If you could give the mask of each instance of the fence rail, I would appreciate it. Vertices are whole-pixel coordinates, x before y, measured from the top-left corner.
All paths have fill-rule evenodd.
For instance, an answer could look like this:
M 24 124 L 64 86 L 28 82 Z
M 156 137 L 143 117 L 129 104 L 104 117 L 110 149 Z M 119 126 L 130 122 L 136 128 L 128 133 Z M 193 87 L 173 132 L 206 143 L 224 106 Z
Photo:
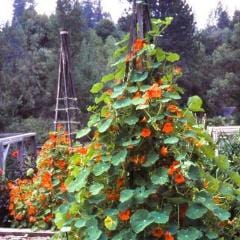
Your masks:
M 0 134 L 0 167 L 3 171 L 3 175 L 5 175 L 6 169 L 6 163 L 9 152 L 11 145 L 16 144 L 17 153 L 17 161 L 21 170 L 23 168 L 24 150 L 25 146 L 28 145 L 28 153 L 32 155 L 32 156 L 36 156 L 36 143 L 35 136 L 36 138 L 36 133 L 32 132 L 33 133 L 8 133 Z

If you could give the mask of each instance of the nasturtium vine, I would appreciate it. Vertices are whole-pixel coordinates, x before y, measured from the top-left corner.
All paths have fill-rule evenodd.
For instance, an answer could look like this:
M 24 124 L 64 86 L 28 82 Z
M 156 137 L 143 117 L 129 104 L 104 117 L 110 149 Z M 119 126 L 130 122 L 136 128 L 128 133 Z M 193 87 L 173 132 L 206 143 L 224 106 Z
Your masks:
M 182 89 L 176 84 L 176 80 L 182 75 L 182 70 L 175 62 L 179 60 L 180 56 L 156 47 L 151 37 L 159 34 L 155 29 L 165 29 L 170 22 L 170 18 L 163 21 L 153 20 L 153 31 L 147 34 L 145 39 L 136 39 L 130 52 L 127 52 L 127 37 L 117 45 L 121 48 L 115 54 L 120 59 L 113 65 L 115 71 L 101 79 L 101 81 L 93 86 L 92 91 L 95 95 L 95 105 L 88 108 L 92 113 L 86 128 L 81 130 L 77 136 L 80 138 L 89 133 L 90 129 L 94 132 L 92 140 L 87 147 L 87 153 L 80 158 L 77 154 L 70 159 L 69 172 L 66 183 L 70 199 L 60 207 L 56 214 L 55 222 L 60 230 L 69 227 L 68 237 L 72 239 L 97 240 L 124 240 L 135 239 L 139 240 L 162 239 L 168 240 L 219 239 L 224 235 L 224 227 L 231 227 L 234 216 L 230 215 L 230 205 L 234 201 L 239 203 L 239 175 L 231 170 L 226 159 L 221 156 L 215 157 L 215 146 L 211 138 L 198 124 L 195 117 L 195 112 L 202 111 L 202 100 L 196 96 L 190 98 L 185 108 L 180 106 L 178 100 L 181 99 Z M 226 182 L 218 179 L 216 169 L 230 175 Z M 227 186 L 231 188 L 231 192 L 225 190 Z M 156 23 L 162 25 L 156 27 Z

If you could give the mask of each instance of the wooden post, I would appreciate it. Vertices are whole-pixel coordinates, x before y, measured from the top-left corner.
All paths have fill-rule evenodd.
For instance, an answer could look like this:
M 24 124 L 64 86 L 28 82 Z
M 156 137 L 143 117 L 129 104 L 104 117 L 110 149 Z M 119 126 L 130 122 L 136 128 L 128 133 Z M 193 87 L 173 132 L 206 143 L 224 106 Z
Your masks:
M 20 167 L 21 172 L 23 172 L 24 164 L 23 160 L 24 160 L 23 154 L 24 152 L 24 148 L 23 139 L 22 141 L 17 143 L 18 155 L 17 160 Z
M 3 175 L 5 175 L 4 170 L 4 148 L 2 143 L 0 141 L 0 167 L 3 171 Z

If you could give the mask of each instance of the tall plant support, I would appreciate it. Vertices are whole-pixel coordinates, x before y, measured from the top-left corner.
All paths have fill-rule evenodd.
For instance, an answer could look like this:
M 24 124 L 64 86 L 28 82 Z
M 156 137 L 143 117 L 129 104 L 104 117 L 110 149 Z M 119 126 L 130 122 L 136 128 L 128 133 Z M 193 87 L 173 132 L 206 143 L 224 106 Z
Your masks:
M 147 32 L 148 32 L 152 29 L 151 22 L 149 7 L 149 3 L 148 0 L 137 1 L 135 0 L 133 2 L 132 12 L 133 10 L 131 24 L 130 28 L 130 32 L 129 51 L 137 38 L 145 39 L 144 38 L 145 36 Z
M 60 52 L 59 67 L 58 78 L 57 93 L 56 102 L 55 115 L 54 126 L 55 132 L 59 124 L 62 125 L 69 136 L 71 143 L 75 135 L 76 131 L 80 126 L 79 116 L 80 112 L 78 105 L 78 101 L 76 95 L 74 83 L 72 77 L 70 62 L 69 55 L 70 57 L 69 50 L 69 39 L 67 31 L 60 31 L 61 43 Z

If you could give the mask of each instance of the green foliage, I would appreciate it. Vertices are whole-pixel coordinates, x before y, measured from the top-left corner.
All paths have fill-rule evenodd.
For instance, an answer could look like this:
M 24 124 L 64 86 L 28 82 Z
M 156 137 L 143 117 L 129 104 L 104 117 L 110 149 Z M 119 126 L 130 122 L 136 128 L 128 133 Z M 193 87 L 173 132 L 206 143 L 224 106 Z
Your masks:
M 179 57 L 173 53 L 164 51 L 149 43 L 149 39 L 137 39 L 130 53 L 126 55 L 126 40 L 118 44 L 125 52 L 117 50 L 118 59 L 114 65 L 114 72 L 102 78 L 100 82 L 94 85 L 91 92 L 95 92 L 95 105 L 90 107 L 91 115 L 87 128 L 79 132 L 79 136 L 84 136 L 92 129 L 94 133 L 93 140 L 87 145 L 88 152 L 78 161 L 71 161 L 66 185 L 68 186 L 69 200 L 65 205 L 67 211 L 58 210 L 56 221 L 59 228 L 68 228 L 70 237 L 76 236 L 80 239 L 150 239 L 155 237 L 156 232 L 161 230 L 166 238 L 167 236 L 179 239 L 197 239 L 214 238 L 215 230 L 217 238 L 224 237 L 224 231 L 218 231 L 218 224 L 227 223 L 230 219 L 231 203 L 238 201 L 239 195 L 237 181 L 237 175 L 233 175 L 227 160 L 224 156 L 214 157 L 215 147 L 211 139 L 199 125 L 194 117 L 194 112 L 202 109 L 202 101 L 198 96 L 190 97 L 187 108 L 180 108 L 178 102 L 181 97 L 181 90 L 175 82 L 181 75 L 172 62 L 178 61 Z M 218 177 L 220 172 L 235 180 L 235 183 L 228 181 L 231 191 Z M 71 213 L 71 221 L 65 220 L 72 205 L 78 205 L 78 210 Z M 167 20 L 158 22 L 163 25 L 158 29 L 164 29 Z M 218 176 L 213 172 L 217 166 Z M 226 228 L 231 228 L 230 224 L 226 224 Z M 153 31 L 148 35 L 155 35 Z

